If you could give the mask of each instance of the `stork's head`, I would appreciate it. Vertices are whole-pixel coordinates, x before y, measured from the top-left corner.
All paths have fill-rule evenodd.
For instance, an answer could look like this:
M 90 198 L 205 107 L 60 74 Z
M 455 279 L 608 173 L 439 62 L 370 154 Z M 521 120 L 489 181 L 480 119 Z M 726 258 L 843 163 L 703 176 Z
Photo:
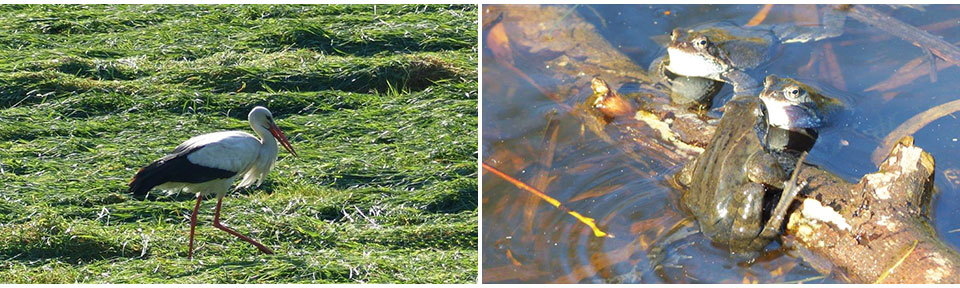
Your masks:
M 297 154 L 283 133 L 275 123 L 272 113 L 266 108 L 261 106 L 257 106 L 252 109 L 248 115 L 248 120 L 253 128 L 256 130 L 264 129 L 270 132 L 277 141 L 289 152 L 295 156 L 297 156 Z

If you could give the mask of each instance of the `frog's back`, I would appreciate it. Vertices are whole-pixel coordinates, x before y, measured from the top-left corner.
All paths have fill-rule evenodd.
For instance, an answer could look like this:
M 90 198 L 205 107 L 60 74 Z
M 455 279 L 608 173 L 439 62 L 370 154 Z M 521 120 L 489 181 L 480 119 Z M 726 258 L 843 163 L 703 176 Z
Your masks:
M 691 171 L 690 182 L 682 197 L 682 201 L 698 220 L 704 233 L 712 239 L 714 233 L 731 228 L 723 225 L 722 220 L 728 212 L 732 213 L 730 205 L 733 195 L 730 191 L 737 189 L 750 180 L 745 177 L 744 167 L 748 157 L 752 152 L 762 148 L 754 129 L 756 116 L 754 110 L 758 104 L 757 97 L 743 97 L 728 102 L 725 106 L 725 111 L 716 131 L 705 151 L 699 157 Z
M 772 31 L 766 28 L 760 27 L 742 27 L 729 22 L 716 22 L 700 25 L 693 29 L 706 36 L 713 42 L 720 46 L 721 50 L 726 52 L 728 60 L 733 67 L 743 70 L 755 68 L 772 58 L 775 49 L 776 39 Z

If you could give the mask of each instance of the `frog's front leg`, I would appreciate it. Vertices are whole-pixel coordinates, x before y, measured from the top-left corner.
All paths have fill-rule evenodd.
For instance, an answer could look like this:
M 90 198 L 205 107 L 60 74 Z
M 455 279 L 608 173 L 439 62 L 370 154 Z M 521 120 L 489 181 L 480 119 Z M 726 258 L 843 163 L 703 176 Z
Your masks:
M 762 218 L 763 204 L 763 199 L 766 189 L 763 184 L 748 181 L 733 199 L 738 208 L 735 213 L 730 242 L 730 248 L 732 253 L 748 258 L 752 258 L 770 242 L 777 238 L 791 202 L 802 188 L 804 184 L 790 186 L 788 190 L 782 193 L 777 205 L 771 213 L 769 218 L 765 223 Z
M 747 159 L 745 165 L 746 172 L 747 177 L 751 182 L 763 184 L 779 189 L 783 189 L 783 184 L 787 177 L 785 171 L 774 156 L 762 149 L 761 149 L 751 154 Z

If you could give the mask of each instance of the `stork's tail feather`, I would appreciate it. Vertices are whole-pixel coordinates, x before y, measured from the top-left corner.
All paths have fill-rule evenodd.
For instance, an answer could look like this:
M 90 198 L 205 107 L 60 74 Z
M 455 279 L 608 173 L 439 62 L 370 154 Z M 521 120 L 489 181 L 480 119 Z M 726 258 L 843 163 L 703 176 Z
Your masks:
M 179 147 L 174 152 L 161 158 L 138 170 L 138 171 L 128 185 L 128 192 L 133 194 L 137 199 L 144 199 L 149 191 L 155 187 L 167 182 L 177 174 L 191 173 L 187 171 L 177 171 L 179 170 L 176 164 L 182 161 L 187 161 L 186 155 L 195 150 L 202 148 L 202 146 L 188 149 L 182 149 Z

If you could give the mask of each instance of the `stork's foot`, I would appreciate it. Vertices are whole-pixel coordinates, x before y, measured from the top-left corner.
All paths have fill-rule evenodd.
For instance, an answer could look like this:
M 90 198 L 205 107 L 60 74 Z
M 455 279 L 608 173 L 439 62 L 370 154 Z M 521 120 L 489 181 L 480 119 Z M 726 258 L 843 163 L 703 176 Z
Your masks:
M 275 254 L 272 250 L 258 242 L 231 229 L 222 225 L 219 221 L 222 199 L 222 195 L 218 197 L 217 207 L 216 207 L 213 222 L 213 226 L 228 233 L 256 246 L 262 253 L 267 254 Z
M 262 253 L 267 254 L 274 254 L 274 252 L 269 248 L 256 241 L 233 230 L 229 228 L 222 225 L 215 219 L 213 226 L 217 228 L 235 236 L 247 242 L 252 244 L 258 248 Z

